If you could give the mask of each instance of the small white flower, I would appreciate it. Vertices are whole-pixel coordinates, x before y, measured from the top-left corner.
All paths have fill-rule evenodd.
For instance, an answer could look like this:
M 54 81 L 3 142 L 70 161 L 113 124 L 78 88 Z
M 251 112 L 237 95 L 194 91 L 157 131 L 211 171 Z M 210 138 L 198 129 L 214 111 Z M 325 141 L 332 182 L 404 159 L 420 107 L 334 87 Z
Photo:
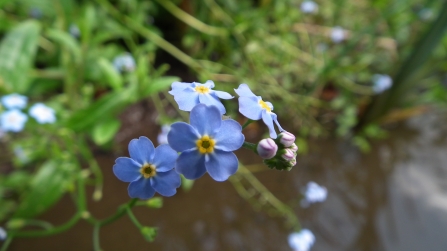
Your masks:
M 6 239 L 7 237 L 7 232 L 3 229 L 5 228 L 0 227 L 0 241 L 2 241 Z
M 391 87 L 393 83 L 393 81 L 391 77 L 388 75 L 376 74 L 374 75 L 373 76 L 373 89 L 374 93 L 378 94 L 383 92 Z
M 160 145 L 163 144 L 168 144 L 168 140 L 167 136 L 170 130 L 171 129 L 169 125 L 163 125 L 161 129 L 161 133 L 157 136 L 157 140 Z
M 338 26 L 337 26 L 333 28 L 332 29 L 331 34 L 331 38 L 334 43 L 338 43 L 342 42 L 345 38 L 345 33 L 344 29 Z
M 26 107 L 28 98 L 25 96 L 17 94 L 8 94 L 10 95 L 3 96 L 1 99 L 2 104 L 8 109 L 22 109 Z
M 310 1 L 305 1 L 301 3 L 301 11 L 305 13 L 314 13 L 318 11 L 318 6 L 315 2 L 308 0 Z
M 304 197 L 300 204 L 304 207 L 310 206 L 309 205 L 309 204 L 317 202 L 322 202 L 326 200 L 327 196 L 327 190 L 324 186 L 320 186 L 316 183 L 312 181 L 307 184 L 306 189 L 304 193 Z
M 135 70 L 136 64 L 134 59 L 130 53 L 126 53 L 126 54 L 119 56 L 115 57 L 115 58 L 113 61 L 113 65 L 117 71 L 121 72 L 125 71 L 127 72 L 131 72 Z
M 289 235 L 288 238 L 288 242 L 290 247 L 295 251 L 309 251 L 313 245 L 315 241 L 315 237 L 311 231 L 307 229 L 303 229 L 299 232 L 296 232 Z
M 7 131 L 18 132 L 22 130 L 23 130 L 25 124 L 28 118 L 26 115 L 19 110 L 14 109 L 5 112 L 0 115 L 0 127 L 3 131 Z
M 56 121 L 55 112 L 53 109 L 41 103 L 36 103 L 30 108 L 29 112 L 30 116 L 34 118 L 38 123 L 42 124 L 49 123 L 53 123 Z

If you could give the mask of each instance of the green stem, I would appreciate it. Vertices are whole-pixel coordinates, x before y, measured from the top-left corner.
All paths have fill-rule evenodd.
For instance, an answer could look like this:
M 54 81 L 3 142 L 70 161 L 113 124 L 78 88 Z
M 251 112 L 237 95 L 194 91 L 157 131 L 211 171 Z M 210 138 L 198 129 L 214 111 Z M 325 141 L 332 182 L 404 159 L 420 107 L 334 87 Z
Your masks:
M 249 119 L 243 124 L 242 129 L 244 129 L 250 124 L 255 121 Z
M 4 243 L 3 244 L 0 250 L 1 251 L 5 251 L 7 250 L 9 246 L 12 241 L 13 238 L 12 237 L 8 237 Z
M 132 211 L 131 208 L 127 207 L 126 210 L 129 217 L 136 227 L 139 229 L 143 228 L 143 227 L 136 217 L 135 216 Z
M 98 224 L 97 223 L 94 227 L 93 234 L 93 245 L 94 251 L 101 251 L 100 242 L 100 238 L 99 234 L 101 226 Z
M 110 217 L 98 222 L 99 227 L 100 226 L 103 226 L 108 224 L 123 216 L 126 212 L 128 208 L 132 208 L 136 203 L 138 200 L 139 199 L 135 198 L 133 199 L 127 203 L 119 207 L 119 208 L 115 214 L 111 216 Z
M 252 143 L 248 142 L 244 142 L 242 147 L 243 147 L 250 150 L 255 151 L 253 152 L 257 153 L 256 147 L 257 149 L 257 144 Z
M 66 231 L 75 225 L 81 218 L 81 212 L 77 212 L 71 219 L 62 225 L 47 230 L 41 231 L 41 230 L 17 232 L 13 231 L 10 232 L 11 237 L 39 237 L 48 236 L 60 233 Z

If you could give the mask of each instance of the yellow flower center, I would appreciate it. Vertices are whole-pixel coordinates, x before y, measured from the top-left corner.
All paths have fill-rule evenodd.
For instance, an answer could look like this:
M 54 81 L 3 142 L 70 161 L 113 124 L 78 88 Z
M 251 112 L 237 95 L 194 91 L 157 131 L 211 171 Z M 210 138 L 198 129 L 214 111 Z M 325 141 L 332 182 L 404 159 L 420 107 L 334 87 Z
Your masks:
M 271 108 L 267 105 L 267 103 L 262 100 L 261 101 L 260 99 L 259 104 L 262 108 L 267 110 L 267 112 L 271 112 Z
M 204 136 L 196 141 L 196 145 L 198 149 L 201 154 L 211 153 L 214 151 L 215 141 L 212 139 L 207 135 Z
M 156 167 L 154 165 L 145 163 L 142 167 L 141 166 L 140 172 L 143 176 L 143 177 L 147 179 L 148 178 L 152 177 L 156 175 Z
M 197 86 L 196 88 L 195 86 L 195 91 L 199 93 L 204 94 L 209 93 L 210 89 L 208 87 L 202 86 Z

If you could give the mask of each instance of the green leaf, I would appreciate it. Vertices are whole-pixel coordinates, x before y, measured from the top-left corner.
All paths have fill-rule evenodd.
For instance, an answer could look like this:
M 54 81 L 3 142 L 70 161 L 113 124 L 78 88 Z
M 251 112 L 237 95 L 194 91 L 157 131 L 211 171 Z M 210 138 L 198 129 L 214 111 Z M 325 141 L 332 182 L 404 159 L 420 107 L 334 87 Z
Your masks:
M 108 60 L 104 58 L 101 58 L 98 60 L 98 64 L 100 68 L 105 79 L 111 88 L 115 89 L 113 90 L 118 90 L 122 89 L 123 85 L 123 79 L 119 72 L 118 72 Z
M 81 51 L 80 47 L 78 43 L 74 37 L 68 33 L 60 30 L 53 29 L 49 29 L 46 33 L 46 36 L 51 39 L 68 49 L 73 56 L 76 63 L 80 63 L 81 61 Z
M 59 200 L 59 199 L 65 192 L 68 185 L 72 181 L 73 177 L 72 172 L 74 167 L 69 163 L 52 160 L 45 162 L 37 172 L 31 181 L 29 192 L 25 194 L 17 210 L 14 215 L 14 218 L 31 218 L 45 211 Z
M 91 129 L 94 125 L 103 120 L 112 117 L 117 114 L 117 112 L 126 107 L 132 100 L 130 94 L 130 90 L 126 90 L 118 93 L 110 93 L 103 96 L 97 101 L 87 108 L 76 112 L 65 122 L 66 126 L 72 129 L 77 132 Z
M 92 137 L 94 141 L 97 145 L 102 145 L 108 142 L 113 139 L 113 138 L 118 131 L 120 127 L 121 124 L 119 120 L 115 119 L 111 119 L 99 124 L 98 124 L 93 128 Z
M 28 89 L 30 84 L 29 72 L 32 68 L 37 49 L 40 30 L 40 26 L 38 22 L 34 21 L 25 21 L 9 32 L 0 44 L 0 88 L 2 87 L 11 92 L 25 93 Z
M 173 82 L 181 80 L 177 77 L 167 76 L 169 77 L 162 77 L 155 79 L 151 82 L 147 84 L 147 87 L 145 87 L 140 97 L 143 98 L 169 88 Z

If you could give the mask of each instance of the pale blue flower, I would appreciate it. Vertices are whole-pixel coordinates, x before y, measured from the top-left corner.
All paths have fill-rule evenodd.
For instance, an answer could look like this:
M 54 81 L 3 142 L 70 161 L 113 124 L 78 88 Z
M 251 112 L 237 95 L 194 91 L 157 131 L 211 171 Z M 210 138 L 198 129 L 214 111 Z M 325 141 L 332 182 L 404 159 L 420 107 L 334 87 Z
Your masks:
M 131 72 L 135 70 L 136 66 L 135 60 L 131 54 L 130 53 L 126 53 L 126 54 L 121 55 L 114 58 L 113 63 L 113 65 L 117 71 L 122 72 Z
M 378 94 L 383 92 L 388 89 L 392 86 L 393 82 L 392 78 L 389 75 L 375 74 L 373 76 L 373 89 L 374 93 Z
M 163 144 L 168 144 L 168 141 L 167 136 L 170 130 L 170 126 L 168 125 L 163 125 L 161 129 L 161 133 L 158 134 L 157 139 L 157 140 L 160 145 Z
M 327 196 L 327 191 L 326 187 L 318 185 L 318 184 L 312 181 L 310 183 L 309 181 L 304 192 L 304 197 L 300 204 L 304 207 L 308 207 L 311 203 L 322 202 L 326 200 Z
M 307 0 L 302 2 L 300 8 L 301 6 L 301 11 L 305 13 L 314 13 L 318 11 L 318 5 L 313 1 Z
M 171 129 L 168 135 L 168 141 L 171 147 L 178 152 L 181 152 L 176 163 L 176 171 L 182 174 L 188 179 L 196 179 L 208 172 L 211 177 L 217 181 L 225 181 L 238 170 L 238 160 L 236 156 L 233 152 L 243 146 L 244 138 L 241 125 L 232 119 L 222 120 L 221 114 L 216 106 L 208 106 L 204 104 L 199 104 L 191 110 L 190 117 L 190 124 L 183 122 L 177 122 L 171 125 Z
M 155 148 L 152 142 L 146 137 L 141 137 L 138 139 L 133 139 L 129 144 L 129 150 L 130 158 L 126 157 L 120 157 L 116 159 L 113 171 L 117 178 L 125 182 L 130 182 L 128 189 L 129 196 L 133 198 L 147 199 L 153 197 L 156 192 L 166 197 L 173 196 L 176 192 L 176 188 L 180 187 L 181 181 L 179 174 L 173 170 L 178 155 L 169 145 L 165 144 Z
M 2 104 L 8 109 L 22 109 L 26 107 L 28 98 L 25 96 L 17 94 L 13 93 L 15 94 L 10 94 L 2 97 L 1 100 Z
M 219 99 L 232 99 L 233 97 L 227 92 L 211 90 L 214 88 L 214 81 L 208 80 L 203 84 L 194 82 L 190 83 L 176 82 L 172 83 L 172 90 L 168 92 L 175 97 L 174 98 L 178 104 L 180 110 L 187 111 L 191 111 L 197 104 L 201 103 L 207 105 L 213 105 L 217 107 L 222 115 L 226 113 L 225 108 Z
M 55 112 L 53 109 L 41 103 L 36 103 L 30 108 L 29 112 L 30 116 L 34 118 L 38 123 L 42 124 L 49 123 L 53 123 L 56 121 Z
M 71 24 L 69 27 L 69 33 L 75 38 L 79 38 L 81 34 L 81 32 L 79 28 L 76 24 Z
M 315 237 L 313 233 L 309 230 L 307 229 L 303 229 L 299 232 L 296 232 L 289 235 L 288 238 L 288 242 L 290 247 L 295 251 L 309 251 L 313 245 L 315 241 Z
M 330 35 L 333 42 L 335 43 L 339 43 L 346 39 L 346 35 L 344 29 L 338 26 L 337 26 L 333 28 L 332 27 L 331 35 Z
M 28 118 L 24 113 L 19 110 L 14 109 L 5 112 L 0 115 L 0 128 L 5 131 L 19 132 L 23 129 Z
M 5 228 L 0 227 L 0 241 L 2 241 L 6 240 L 7 236 L 7 232 L 3 229 Z
M 254 94 L 252 92 L 246 84 L 242 84 L 235 90 L 239 97 L 239 112 L 249 119 L 253 120 L 257 120 L 262 119 L 269 129 L 270 135 L 271 138 L 275 139 L 277 138 L 277 134 L 274 128 L 273 121 L 276 124 L 280 132 L 285 131 L 280 125 L 277 119 L 277 115 L 272 112 L 274 106 L 269 102 L 263 101 L 261 97 Z

